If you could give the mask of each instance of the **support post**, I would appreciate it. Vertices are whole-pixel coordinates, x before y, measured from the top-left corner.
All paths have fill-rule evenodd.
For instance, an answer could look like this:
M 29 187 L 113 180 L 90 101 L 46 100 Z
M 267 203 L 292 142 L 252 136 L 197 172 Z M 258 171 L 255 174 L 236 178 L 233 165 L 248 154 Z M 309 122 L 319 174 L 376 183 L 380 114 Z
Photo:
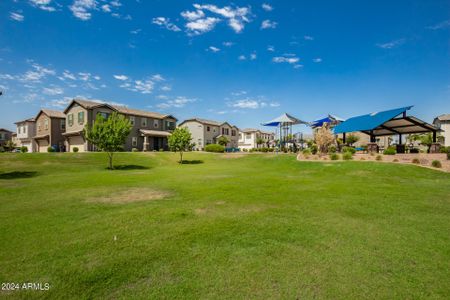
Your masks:
M 344 131 L 343 136 L 343 144 L 347 143 L 346 142 L 346 134 Z
M 148 142 L 148 138 L 145 134 L 144 137 L 143 151 L 148 151 L 148 146 L 149 146 Z

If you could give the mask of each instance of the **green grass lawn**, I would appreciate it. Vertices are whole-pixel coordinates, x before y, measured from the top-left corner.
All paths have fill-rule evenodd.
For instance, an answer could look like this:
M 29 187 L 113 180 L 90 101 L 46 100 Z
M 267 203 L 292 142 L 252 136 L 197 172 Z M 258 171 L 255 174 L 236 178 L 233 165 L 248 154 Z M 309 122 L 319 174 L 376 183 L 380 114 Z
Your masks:
M 14 298 L 194 298 L 262 299 L 273 298 L 299 299 L 320 298 L 347 299 L 373 298 L 398 299 L 450 298 L 450 174 L 414 166 L 369 162 L 297 162 L 294 156 L 273 154 L 236 156 L 217 154 L 189 153 L 184 156 L 191 163 L 182 165 L 176 163 L 178 156 L 171 153 L 119 153 L 115 162 L 120 170 L 106 171 L 106 155 L 101 153 L 55 154 L 0 154 L 0 282 L 49 282 L 49 291 L 0 292 L 0 297 L 7 295 Z

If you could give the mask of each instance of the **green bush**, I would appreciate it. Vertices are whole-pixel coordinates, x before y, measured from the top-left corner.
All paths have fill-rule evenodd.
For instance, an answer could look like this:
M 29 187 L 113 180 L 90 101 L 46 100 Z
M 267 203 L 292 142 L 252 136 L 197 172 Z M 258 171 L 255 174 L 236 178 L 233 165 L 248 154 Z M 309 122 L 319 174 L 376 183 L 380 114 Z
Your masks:
M 136 148 L 132 148 L 131 152 L 132 151 L 133 152 L 137 152 L 140 151 Z
M 302 152 L 302 153 L 304 156 L 308 156 L 311 155 L 311 151 L 308 147 L 307 149 L 303 149 Z
M 381 155 L 377 155 L 376 157 L 376 161 L 382 161 L 383 159 Z
M 330 153 L 329 158 L 330 156 L 330 160 L 339 160 L 339 155 L 336 153 Z
M 55 149 L 51 146 L 50 145 L 47 149 L 48 152 L 55 152 Z
M 344 152 L 342 156 L 342 159 L 345 160 L 352 160 L 353 158 L 353 154 L 350 152 Z
M 395 149 L 391 147 L 388 148 L 383 151 L 384 156 L 385 155 L 395 155 L 396 153 L 396 149 Z
M 416 164 L 420 164 L 420 160 L 417 158 L 413 158 L 412 161 L 412 163 Z
M 79 152 L 79 148 L 77 147 L 73 147 L 72 151 L 75 153 Z
M 20 148 L 20 152 L 23 153 L 24 153 L 28 152 L 28 148 L 25 146 L 21 146 Z
M 441 162 L 438 160 L 433 160 L 431 165 L 436 168 L 441 168 L 442 166 Z
M 261 152 L 264 152 L 265 153 L 269 151 L 268 148 L 264 147 L 265 148 L 261 148 Z
M 248 149 L 247 148 L 243 148 L 242 151 L 244 152 L 248 152 Z
M 4 147 L 2 146 L 0 146 L 0 153 L 4 153 L 5 151 Z
M 350 154 L 354 154 L 356 153 L 356 149 L 352 147 L 344 146 L 346 147 L 343 147 L 342 151 L 343 153 L 348 152 L 352 153 Z
M 213 152 L 222 153 L 225 151 L 225 147 L 221 145 L 217 144 L 210 144 L 205 146 L 205 151 L 209 152 Z M 253 150 L 255 149 L 250 149 L 254 151 L 249 151 L 251 152 L 255 151 Z
M 337 150 L 335 145 L 330 145 L 328 148 L 328 153 L 336 153 Z
M 313 155 L 317 154 L 318 148 L 316 144 L 312 144 L 310 148 L 312 154 L 315 154 Z
M 164 152 L 164 150 L 165 149 L 161 148 L 160 147 L 159 152 Z

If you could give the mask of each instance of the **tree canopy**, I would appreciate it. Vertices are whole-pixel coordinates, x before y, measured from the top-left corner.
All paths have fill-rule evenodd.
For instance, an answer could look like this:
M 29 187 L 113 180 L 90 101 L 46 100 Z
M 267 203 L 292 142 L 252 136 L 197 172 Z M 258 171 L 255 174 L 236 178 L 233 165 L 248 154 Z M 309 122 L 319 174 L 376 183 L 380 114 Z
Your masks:
M 168 138 L 168 142 L 170 150 L 175 152 L 179 152 L 180 156 L 180 160 L 179 163 L 183 164 L 183 152 L 190 150 L 192 137 L 190 132 L 188 128 L 182 127 L 177 127 Z

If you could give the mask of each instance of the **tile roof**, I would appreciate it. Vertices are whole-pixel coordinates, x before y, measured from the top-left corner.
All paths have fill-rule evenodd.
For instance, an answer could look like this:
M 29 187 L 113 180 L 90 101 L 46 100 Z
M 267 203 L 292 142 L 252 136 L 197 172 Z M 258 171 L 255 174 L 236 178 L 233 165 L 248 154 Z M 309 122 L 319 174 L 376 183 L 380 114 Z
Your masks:
M 66 117 L 64 113 L 60 111 L 45 109 L 40 110 L 48 116 L 52 118 L 64 118 Z
M 449 121 L 450 119 L 450 114 L 445 114 L 441 115 L 435 118 L 441 121 Z
M 13 123 L 16 124 L 27 122 L 34 122 L 36 121 L 35 117 L 31 117 L 33 118 L 30 118 Z
M 216 126 L 221 126 L 225 124 L 227 124 L 233 127 L 237 128 L 236 126 L 232 125 L 227 122 L 220 122 L 212 120 L 204 119 L 195 117 L 193 118 L 187 119 L 182 122 L 181 124 L 186 123 L 184 122 L 194 121 L 198 122 L 202 124 L 204 124 Z

